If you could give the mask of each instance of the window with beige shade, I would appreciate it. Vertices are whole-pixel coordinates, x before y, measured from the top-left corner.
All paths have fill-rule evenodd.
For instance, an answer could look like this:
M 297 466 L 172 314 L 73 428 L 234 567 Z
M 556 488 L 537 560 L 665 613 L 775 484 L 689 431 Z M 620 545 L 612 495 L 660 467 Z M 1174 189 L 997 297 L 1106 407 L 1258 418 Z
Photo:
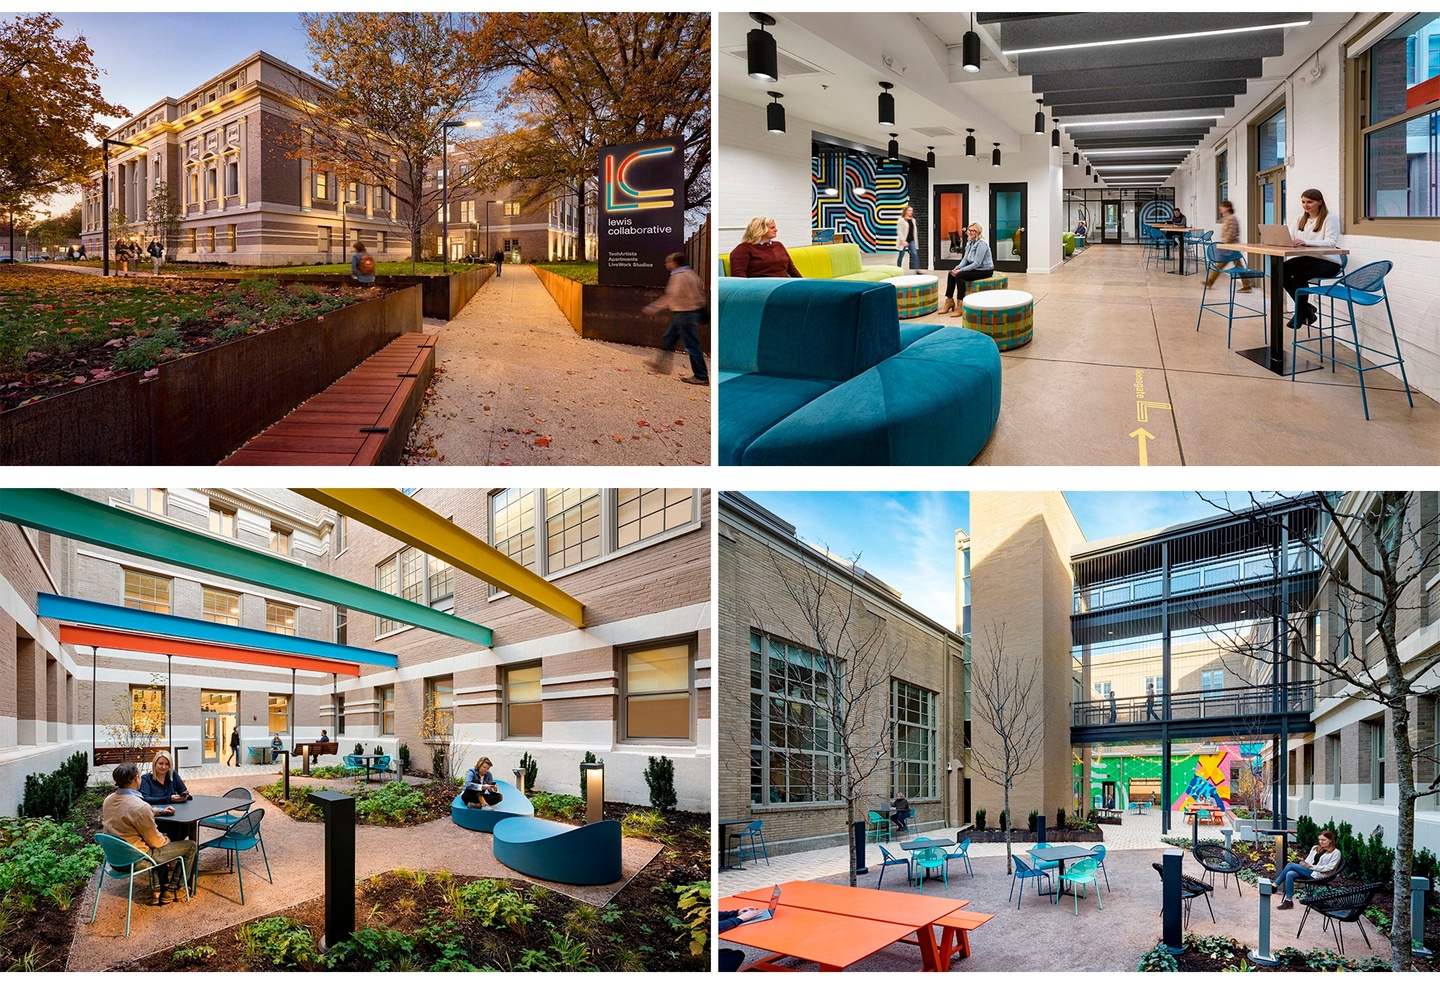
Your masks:
M 694 640 L 627 650 L 622 655 L 624 698 L 624 738 L 630 740 L 688 740 L 692 739 L 693 673 Z
M 505 671 L 504 691 L 505 711 L 505 736 L 510 738 L 525 737 L 541 737 L 543 728 L 542 667 L 537 663 L 532 665 L 511 668 Z
M 210 588 L 203 588 L 202 620 L 214 623 L 236 626 L 240 624 L 240 599 L 238 594 Z
M 128 569 L 124 573 L 124 592 L 123 603 L 124 607 L 166 614 L 170 613 L 171 579 Z

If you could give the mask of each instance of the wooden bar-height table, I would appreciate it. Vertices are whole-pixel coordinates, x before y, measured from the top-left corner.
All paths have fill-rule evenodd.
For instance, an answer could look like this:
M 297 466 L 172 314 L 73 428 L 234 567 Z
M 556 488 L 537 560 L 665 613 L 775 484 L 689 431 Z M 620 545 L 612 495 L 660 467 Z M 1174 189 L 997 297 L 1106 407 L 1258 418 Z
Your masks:
M 1268 265 L 1270 318 L 1269 319 L 1269 346 L 1237 351 L 1237 353 L 1279 375 L 1291 375 L 1291 362 L 1294 356 L 1286 350 L 1283 333 L 1285 329 L 1284 309 L 1283 266 L 1285 259 L 1302 256 L 1325 256 L 1348 255 L 1349 250 L 1328 246 L 1278 246 L 1259 243 L 1225 243 L 1224 249 L 1269 257 Z M 1305 372 L 1320 368 L 1319 364 L 1303 359 L 1295 360 L 1294 373 Z
M 1170 233 L 1186 233 L 1200 231 L 1199 227 L 1191 227 L 1168 224 L 1161 224 L 1147 223 L 1151 227 L 1159 231 Z M 1175 241 L 1179 248 L 1179 269 L 1166 271 L 1176 275 L 1188 275 L 1185 266 L 1186 242 L 1183 236 Z

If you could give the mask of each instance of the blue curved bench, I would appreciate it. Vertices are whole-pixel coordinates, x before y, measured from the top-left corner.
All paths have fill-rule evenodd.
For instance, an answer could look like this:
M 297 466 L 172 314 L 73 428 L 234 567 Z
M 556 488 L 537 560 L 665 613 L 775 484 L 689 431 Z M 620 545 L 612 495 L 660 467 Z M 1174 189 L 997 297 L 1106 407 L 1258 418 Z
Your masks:
M 537 878 L 573 885 L 593 885 L 613 883 L 622 877 L 621 850 L 622 833 L 619 821 L 607 820 L 578 827 L 532 817 L 505 818 L 494 826 L 493 848 L 495 858 L 512 869 Z
M 503 797 L 501 802 L 492 807 L 470 809 L 462 800 L 460 793 L 452 801 L 452 820 L 461 827 L 479 832 L 492 832 L 501 820 L 514 817 L 534 817 L 534 808 L 530 801 L 512 784 L 497 780 L 495 784 Z

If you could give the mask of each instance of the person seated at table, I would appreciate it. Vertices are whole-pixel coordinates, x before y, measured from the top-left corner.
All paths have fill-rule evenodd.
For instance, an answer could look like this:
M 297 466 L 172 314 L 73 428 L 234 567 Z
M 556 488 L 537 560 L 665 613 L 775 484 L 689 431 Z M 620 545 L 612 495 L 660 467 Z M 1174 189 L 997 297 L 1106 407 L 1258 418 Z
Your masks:
M 171 803 L 187 801 L 192 797 L 183 780 L 173 767 L 173 763 L 169 752 L 161 750 L 152 759 L 152 772 L 142 777 L 140 788 L 141 797 L 145 802 L 155 805 L 165 805 Z
M 765 909 L 754 907 L 746 907 L 742 909 L 722 911 L 718 911 L 719 922 L 718 931 L 722 933 L 759 916 Z
M 1295 303 L 1295 311 L 1289 326 L 1295 328 L 1297 321 L 1304 324 L 1314 323 L 1317 317 L 1316 311 L 1309 301 L 1296 299 L 1296 291 L 1318 278 L 1338 277 L 1342 269 L 1339 254 L 1322 256 L 1302 256 L 1285 259 L 1283 267 L 1283 287 Z M 1292 229 L 1292 241 L 1295 246 L 1338 246 L 1338 226 L 1335 219 L 1328 211 L 1321 191 L 1312 188 L 1301 192 L 1301 213 Z
M 461 795 L 462 801 L 470 808 L 482 808 L 495 805 L 503 799 L 491 772 L 492 762 L 488 757 L 480 757 L 475 766 L 467 772 L 466 782 Z
M 273 758 L 277 758 L 284 753 L 284 746 L 278 734 L 273 734 L 270 747 Z
M 1296 880 L 1308 881 L 1324 877 L 1334 871 L 1343 857 L 1336 846 L 1334 831 L 1327 829 L 1320 831 L 1317 844 L 1304 861 L 1290 862 L 1281 872 L 1275 883 L 1283 885 L 1284 900 L 1278 905 L 1277 911 L 1294 908 L 1292 899 Z
M 106 798 L 102 805 L 102 820 L 103 832 L 126 842 L 149 855 L 157 865 L 150 873 L 153 905 L 187 901 L 185 870 L 190 874 L 189 883 L 193 883 L 198 845 L 192 840 L 173 841 L 158 829 L 155 817 L 174 813 L 174 806 L 156 807 L 144 802 L 140 792 L 141 778 L 137 765 L 129 761 L 116 766 L 112 773 L 117 790 Z M 162 879 L 162 866 L 178 859 L 180 863 L 171 865 L 168 886 Z
M 1188 226 L 1188 220 L 1182 210 L 1177 206 L 1171 216 L 1167 224 L 1178 226 Z M 1171 241 L 1180 246 L 1182 239 L 1186 233 L 1182 232 L 1167 232 L 1166 252 L 1167 258 L 1169 254 L 1169 248 Z
M 778 230 L 775 218 L 762 216 L 751 219 L 740 242 L 730 253 L 730 274 L 735 277 L 756 278 L 778 277 L 802 278 L 784 246 L 777 240 Z
M 908 819 L 912 814 L 912 810 L 908 801 L 904 795 L 900 793 L 893 801 L 892 821 L 899 831 L 908 831 Z
M 993 275 L 994 263 L 989 245 L 981 238 L 982 228 L 978 223 L 973 223 L 967 228 L 968 238 L 961 262 L 948 273 L 945 305 L 938 313 L 944 314 L 953 310 L 952 317 L 960 317 L 963 313 L 963 299 L 967 290 L 968 283 L 985 279 Z

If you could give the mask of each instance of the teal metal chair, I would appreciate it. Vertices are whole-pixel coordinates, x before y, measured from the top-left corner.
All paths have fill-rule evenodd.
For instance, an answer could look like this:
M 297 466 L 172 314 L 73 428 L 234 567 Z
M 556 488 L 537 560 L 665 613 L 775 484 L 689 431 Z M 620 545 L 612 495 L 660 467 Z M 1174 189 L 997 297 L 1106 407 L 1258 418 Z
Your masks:
M 946 850 L 942 847 L 930 847 L 916 853 L 913 858 L 914 863 L 913 876 L 914 882 L 919 888 L 922 895 L 926 872 L 936 870 L 941 872 L 944 884 L 948 889 L 948 864 L 946 860 Z
M 1413 409 L 1413 396 L 1409 388 L 1393 318 L 1384 281 L 1393 266 L 1391 262 L 1382 260 L 1362 267 L 1326 285 L 1299 288 L 1296 292 L 1297 303 L 1302 295 L 1332 300 L 1328 319 L 1322 314 L 1315 323 L 1316 333 L 1300 338 L 1297 330 L 1293 346 L 1295 350 L 1317 355 L 1324 365 L 1324 341 L 1327 334 L 1330 338 L 1330 360 L 1333 373 L 1337 364 L 1353 369 L 1358 373 L 1365 419 L 1369 418 L 1363 373 L 1398 365 L 1409 404 Z M 1358 337 L 1358 326 L 1355 315 L 1355 305 L 1370 307 L 1384 304 L 1394 347 L 1393 352 L 1361 344 Z M 1355 361 L 1348 362 L 1338 357 L 1335 339 L 1336 328 L 1348 324 Z M 1334 302 L 1343 299 L 1348 317 L 1342 321 L 1334 314 Z M 1377 360 L 1366 366 L 1363 355 Z M 1294 377 L 1294 362 L 1292 358 L 1292 381 Z
M 244 905 L 243 871 L 240 854 L 257 847 L 261 850 L 266 869 L 267 878 L 273 885 L 273 876 L 268 864 L 268 859 L 260 832 L 260 827 L 265 810 L 261 808 L 251 810 L 241 817 L 221 836 L 198 845 L 201 850 L 214 848 L 224 850 L 228 853 L 236 871 L 240 889 L 241 904 Z
M 391 755 L 384 755 L 377 759 L 372 768 L 383 774 L 387 775 L 393 772 Z
M 1028 851 L 1032 858 L 1030 863 L 1035 869 L 1048 871 L 1057 869 L 1059 866 L 1059 861 L 1046 861 L 1035 858 L 1033 854 L 1035 850 L 1047 847 L 1050 845 L 1044 842 L 1040 842 Z
M 1088 892 L 1087 885 L 1095 884 L 1098 872 L 1098 861 L 1093 858 L 1084 858 L 1072 864 L 1071 869 L 1059 876 L 1061 890 L 1067 884 L 1072 885 L 1072 897 L 1074 901 L 1075 913 L 1078 917 L 1078 906 L 1079 894 L 1076 889 Z M 1097 887 L 1097 902 L 1103 911 L 1103 901 Z M 1058 905 L 1059 892 L 1057 891 L 1055 901 Z
M 1142 228 L 1142 236 L 1146 250 L 1146 260 L 1145 269 L 1149 269 L 1152 261 L 1163 269 L 1165 261 L 1165 234 L 1145 224 Z
M 974 874 L 972 865 L 968 856 L 968 850 L 971 844 L 971 838 L 968 837 L 957 843 L 956 847 L 945 855 L 945 859 L 947 868 L 950 861 L 955 860 L 963 860 L 969 874 L 973 879 Z
M 97 886 L 91 921 L 92 925 L 98 914 L 98 905 L 106 875 L 116 879 L 125 879 L 128 883 L 125 937 L 130 934 L 134 879 L 175 862 L 181 862 L 181 857 L 163 864 L 157 864 L 149 854 L 130 844 L 111 835 L 100 833 L 95 836 L 96 843 L 101 847 L 104 857 L 101 867 L 101 875 Z M 188 897 L 192 894 L 182 861 L 182 878 Z
M 890 866 L 905 866 L 907 871 L 907 882 L 912 881 L 913 877 L 912 859 L 908 857 L 894 857 L 883 844 L 876 844 L 882 856 L 880 876 L 875 887 L 879 890 L 883 884 L 884 870 Z
M 1206 242 L 1205 247 L 1206 272 L 1219 272 L 1228 278 L 1228 301 L 1206 302 L 1209 286 L 1208 275 L 1202 289 L 1202 300 L 1197 318 L 1196 329 L 1198 333 L 1205 311 L 1210 310 L 1225 317 L 1227 321 L 1227 348 L 1230 347 L 1234 319 L 1262 318 L 1262 324 L 1266 323 L 1266 300 L 1263 285 L 1265 274 L 1262 270 L 1228 267 L 1222 268 L 1222 264 L 1230 263 L 1238 253 L 1217 246 L 1212 242 Z M 1237 282 L 1249 282 L 1257 279 L 1261 285 L 1260 293 L 1261 306 L 1260 310 L 1236 303 Z M 1235 311 L 1237 307 L 1249 313 L 1237 315 Z
M 223 832 L 227 830 L 244 815 L 249 811 L 253 802 L 253 796 L 248 788 L 239 787 L 226 791 L 222 797 L 239 800 L 235 810 L 199 821 L 199 827 L 219 830 Z
M 365 774 L 365 766 L 363 761 L 353 754 L 343 756 L 343 766 L 346 775 Z
M 1033 879 L 1037 881 L 1037 896 L 1041 895 L 1039 880 L 1043 878 L 1048 885 L 1051 881 L 1048 871 L 1034 868 L 1027 864 L 1019 856 L 1013 856 L 1013 860 L 1015 867 L 1011 888 L 1010 896 L 1014 898 L 1016 884 L 1021 883 L 1020 897 L 1017 901 L 1017 910 L 1019 910 L 1024 892 L 1023 881 Z
M 1099 870 L 1104 873 L 1107 890 L 1111 890 L 1108 880 L 1108 871 L 1105 866 L 1106 847 L 1102 844 L 1097 844 L 1091 851 L 1091 856 L 1096 859 Z
M 867 842 L 880 843 L 882 834 L 885 842 L 889 842 L 890 836 L 890 823 L 888 818 L 875 811 L 868 811 Z
M 738 861 L 742 866 L 745 859 L 746 841 L 749 840 L 749 854 L 752 861 L 758 859 L 763 856 L 768 867 L 768 852 L 763 835 L 763 820 L 755 820 L 737 832 L 729 834 L 729 839 L 736 841 L 736 852 Z

